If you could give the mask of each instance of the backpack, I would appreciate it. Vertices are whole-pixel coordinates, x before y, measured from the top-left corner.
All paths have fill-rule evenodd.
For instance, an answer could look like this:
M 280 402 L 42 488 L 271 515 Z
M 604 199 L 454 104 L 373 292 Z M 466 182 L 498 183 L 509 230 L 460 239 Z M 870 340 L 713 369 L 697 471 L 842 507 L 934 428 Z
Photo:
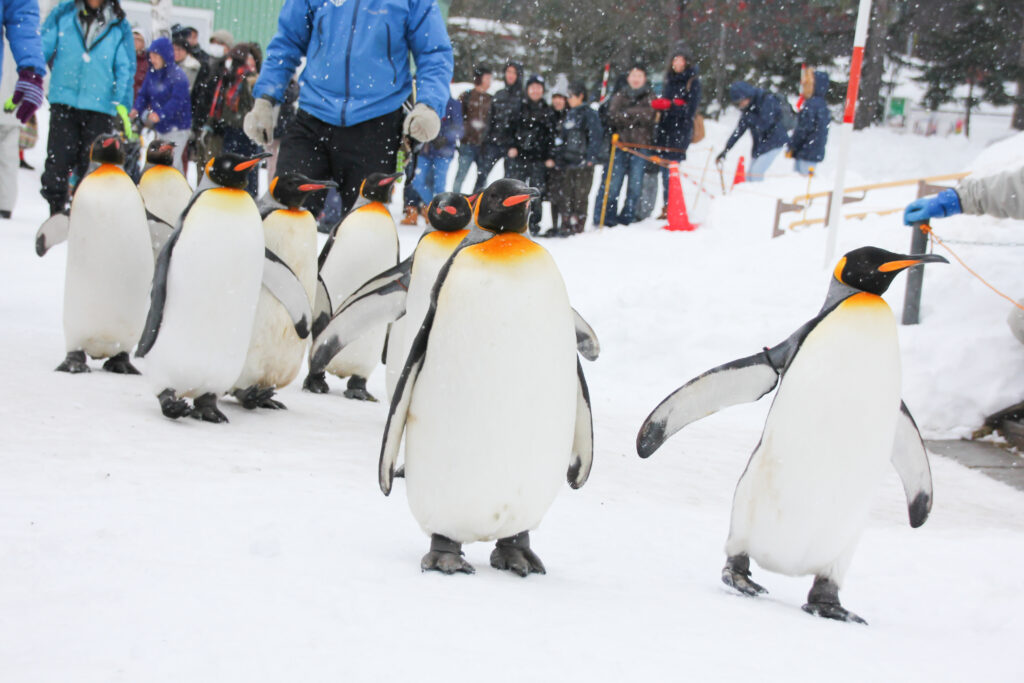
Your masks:
M 798 117 L 797 113 L 787 99 L 780 95 L 772 95 L 779 101 L 781 113 L 779 123 L 783 127 L 788 131 L 792 131 L 796 126 L 798 121 Z

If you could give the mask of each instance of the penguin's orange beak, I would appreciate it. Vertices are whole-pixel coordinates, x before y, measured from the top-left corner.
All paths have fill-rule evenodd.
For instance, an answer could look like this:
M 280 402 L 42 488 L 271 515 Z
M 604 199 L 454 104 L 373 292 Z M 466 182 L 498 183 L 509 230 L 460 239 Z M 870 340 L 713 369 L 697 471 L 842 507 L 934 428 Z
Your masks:
M 514 195 L 507 198 L 501 204 L 506 207 L 512 207 L 523 203 L 528 201 L 533 197 L 529 194 L 523 194 L 519 195 Z
M 272 156 L 270 153 L 263 153 L 253 158 L 238 164 L 234 167 L 234 171 L 244 171 L 256 165 L 263 159 Z
M 380 186 L 384 186 L 394 182 L 395 178 L 391 177 L 387 177 L 379 181 L 378 184 Z
M 303 184 L 298 187 L 298 190 L 304 192 L 309 192 L 326 189 L 326 185 L 313 183 L 309 183 L 307 184 Z
M 883 273 L 898 271 L 923 263 L 949 263 L 944 257 L 934 254 L 923 255 L 919 258 L 902 259 L 886 262 L 879 266 L 877 270 Z
M 104 140 L 102 144 L 104 148 L 110 147 L 111 145 L 118 146 L 118 142 L 117 138 L 109 138 Z
M 457 211 L 456 207 L 448 206 L 441 209 L 444 211 L 452 215 L 456 215 Z

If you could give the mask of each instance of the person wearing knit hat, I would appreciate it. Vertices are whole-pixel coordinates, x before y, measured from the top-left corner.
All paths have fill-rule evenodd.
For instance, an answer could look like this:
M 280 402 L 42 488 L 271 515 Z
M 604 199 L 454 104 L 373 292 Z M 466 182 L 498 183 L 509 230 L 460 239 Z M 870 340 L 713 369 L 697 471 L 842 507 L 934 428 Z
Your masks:
M 526 99 L 522 103 L 519 115 L 514 124 L 514 145 L 508 150 L 505 164 L 507 177 L 522 181 L 539 190 L 542 198 L 546 194 L 546 170 L 555 166 L 552 156 L 555 133 L 555 117 L 552 109 L 544 100 L 545 81 L 540 75 L 533 75 L 527 80 Z M 528 230 L 534 235 L 539 233 L 542 214 L 542 199 L 532 200 Z
M 219 29 L 211 33 L 209 40 L 211 45 L 218 45 L 222 48 L 220 55 L 214 54 L 213 50 L 208 52 L 215 57 L 224 56 L 234 45 L 235 40 L 232 33 L 225 29 Z

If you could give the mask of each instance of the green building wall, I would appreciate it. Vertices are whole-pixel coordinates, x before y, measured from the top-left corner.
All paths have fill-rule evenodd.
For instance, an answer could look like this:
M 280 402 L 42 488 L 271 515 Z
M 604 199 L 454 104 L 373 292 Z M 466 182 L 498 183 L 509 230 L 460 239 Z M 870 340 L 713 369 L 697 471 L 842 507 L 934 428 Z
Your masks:
M 214 30 L 225 29 L 231 32 L 237 41 L 256 41 L 265 48 L 276 31 L 278 16 L 285 0 L 174 0 L 177 6 L 214 10 Z M 439 0 L 440 7 L 446 19 L 451 0 Z

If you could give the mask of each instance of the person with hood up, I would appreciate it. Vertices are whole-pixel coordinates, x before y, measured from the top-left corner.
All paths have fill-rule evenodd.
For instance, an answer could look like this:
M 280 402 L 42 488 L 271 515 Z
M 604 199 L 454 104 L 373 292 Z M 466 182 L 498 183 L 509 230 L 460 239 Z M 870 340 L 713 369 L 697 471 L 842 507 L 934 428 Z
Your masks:
M 152 127 L 159 137 L 176 144 L 173 167 L 184 173 L 183 158 L 182 154 L 191 134 L 191 105 L 188 79 L 184 71 L 175 63 L 173 47 L 170 38 L 160 37 L 153 41 L 149 48 L 149 57 L 152 67 L 147 74 L 136 98 L 130 115 L 133 119 L 141 117 L 143 125 Z
M 811 169 L 824 159 L 830 119 L 830 115 L 825 99 L 829 84 L 829 77 L 824 71 L 814 71 L 812 75 L 809 69 L 804 69 L 809 78 L 801 77 L 801 93 L 804 99 L 804 103 L 798 117 L 797 124 L 790 138 L 786 156 L 795 160 L 795 170 L 802 175 L 806 176 L 810 174 Z
M 686 151 L 693 137 L 694 123 L 701 100 L 701 84 L 697 66 L 684 46 L 677 44 L 673 52 L 663 86 L 661 97 L 653 100 L 652 105 L 659 117 L 655 132 L 654 145 L 681 151 L 658 151 L 658 157 L 675 162 L 686 160 Z M 664 206 L 660 219 L 666 219 L 669 187 L 669 169 L 663 166 L 661 170 Z
M 542 199 L 546 194 L 547 170 L 555 166 L 552 156 L 556 125 L 556 117 L 551 107 L 544 100 L 545 82 L 542 76 L 534 75 L 528 79 L 526 89 L 527 99 L 522 103 L 518 119 L 513 122 L 513 145 L 508 149 L 506 157 L 506 176 L 523 182 L 540 191 L 540 197 L 532 201 L 529 222 L 530 234 L 535 235 L 539 232 L 542 215 Z
M 716 158 L 716 163 L 723 163 L 728 152 L 745 131 L 749 130 L 753 141 L 750 166 L 747 172 L 746 179 L 751 182 L 763 181 L 768 168 L 789 141 L 789 136 L 783 123 L 782 114 L 782 105 L 775 95 L 742 81 L 736 81 L 729 86 L 729 98 L 742 112 L 739 122 L 726 143 L 725 148 Z
M 478 162 L 478 174 L 474 192 L 480 192 L 487 184 L 487 178 L 497 161 L 506 158 L 510 148 L 514 146 L 515 125 L 519 118 L 524 96 L 522 81 L 522 67 L 518 62 L 509 61 L 505 67 L 504 76 L 505 87 L 493 96 L 490 112 L 490 121 L 482 152 L 482 161 Z M 511 176 L 506 168 L 505 176 Z
M 653 140 L 656 113 L 652 106 L 653 97 L 647 78 L 646 68 L 636 64 L 628 72 L 626 86 L 615 92 L 608 109 L 608 118 L 612 132 L 618 134 L 620 142 L 632 144 L 651 145 Z M 642 158 L 619 150 L 612 165 L 609 192 L 604 225 L 609 226 L 630 224 L 636 220 L 643 191 L 643 183 L 647 162 Z M 606 178 L 609 171 L 607 167 L 598 190 L 594 214 L 595 224 L 600 223 Z M 621 211 L 617 210 L 618 197 L 627 174 L 628 179 L 625 203 Z
M 85 175 L 88 168 L 90 145 L 99 135 L 111 132 L 117 127 L 116 116 L 126 118 L 134 96 L 133 89 L 136 61 L 132 31 L 118 0 L 65 0 L 46 17 L 41 33 L 43 56 L 53 66 L 48 96 L 51 107 L 46 161 L 41 184 L 41 193 L 50 205 L 51 214 L 63 211 L 69 199 L 69 188 Z

